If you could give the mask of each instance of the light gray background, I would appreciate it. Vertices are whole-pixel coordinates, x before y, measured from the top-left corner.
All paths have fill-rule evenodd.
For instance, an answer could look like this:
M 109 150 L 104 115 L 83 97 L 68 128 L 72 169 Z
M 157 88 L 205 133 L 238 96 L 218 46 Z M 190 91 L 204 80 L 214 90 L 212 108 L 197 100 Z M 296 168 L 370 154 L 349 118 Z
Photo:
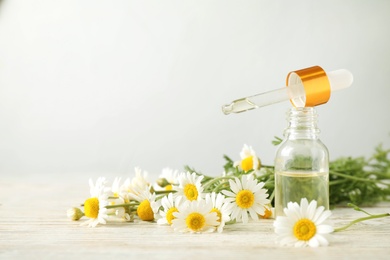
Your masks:
M 222 173 L 224 161 L 221 155 L 226 154 L 236 160 L 244 143 L 252 145 L 265 164 L 272 164 L 276 148 L 270 143 L 274 135 L 281 136 L 286 125 L 285 114 L 290 107 L 288 102 L 244 113 L 224 116 L 220 106 L 237 98 L 283 87 L 288 72 L 318 64 L 327 70 L 347 68 L 355 75 L 352 88 L 334 94 L 328 104 L 318 107 L 322 140 L 328 146 L 332 160 L 340 156 L 369 156 L 380 142 L 390 147 L 390 82 L 390 1 L 181 1 L 104 1 L 2 0 L 0 4 L 0 174 L 70 174 L 127 176 L 137 165 L 156 177 L 165 166 L 181 170 L 187 163 L 206 174 L 217 175 Z

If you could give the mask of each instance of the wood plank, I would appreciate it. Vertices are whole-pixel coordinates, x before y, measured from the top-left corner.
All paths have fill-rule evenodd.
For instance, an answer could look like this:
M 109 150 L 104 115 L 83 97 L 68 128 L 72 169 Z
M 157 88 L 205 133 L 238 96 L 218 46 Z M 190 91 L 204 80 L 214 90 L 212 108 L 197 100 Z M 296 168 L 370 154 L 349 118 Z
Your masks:
M 52 258 L 94 258 L 113 257 L 122 258 L 135 257 L 139 259 L 243 259 L 257 259 L 266 258 L 278 259 L 298 257 L 304 259 L 337 257 L 343 259 L 361 259 L 375 256 L 375 259 L 387 259 L 390 252 L 390 218 L 372 220 L 356 224 L 344 232 L 333 233 L 330 246 L 322 248 L 294 248 L 280 247 L 274 243 L 276 236 L 273 231 L 272 220 L 263 220 L 246 224 L 236 224 L 227 226 L 223 233 L 199 234 L 183 234 L 174 232 L 169 226 L 159 226 L 155 223 L 136 221 L 132 223 L 113 222 L 96 228 L 89 228 L 80 226 L 80 222 L 74 222 L 67 219 L 66 211 L 69 207 L 74 206 L 88 197 L 88 187 L 83 177 L 63 178 L 54 177 L 30 179 L 23 179 L 15 177 L 0 181 L 0 258 L 27 258 L 31 259 Z M 332 211 L 331 221 L 338 227 L 365 215 L 348 208 L 338 207 Z M 381 204 L 367 209 L 372 214 L 390 212 L 390 204 Z

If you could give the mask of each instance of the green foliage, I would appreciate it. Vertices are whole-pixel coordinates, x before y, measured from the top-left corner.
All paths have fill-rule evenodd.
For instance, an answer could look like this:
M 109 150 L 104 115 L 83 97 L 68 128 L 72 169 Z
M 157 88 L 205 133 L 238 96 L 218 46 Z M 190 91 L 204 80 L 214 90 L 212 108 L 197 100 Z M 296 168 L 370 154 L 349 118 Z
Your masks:
M 389 199 L 390 191 L 390 163 L 389 156 L 390 150 L 384 150 L 381 145 L 375 149 L 375 152 L 370 159 L 361 158 L 343 157 L 331 162 L 330 165 L 330 203 L 333 205 L 348 202 L 359 205 L 371 205 L 381 201 L 386 201 Z
M 375 150 L 371 158 L 367 159 L 360 157 L 355 158 L 349 157 L 342 157 L 330 162 L 329 173 L 329 188 L 330 204 L 333 206 L 341 204 L 352 203 L 358 205 L 371 205 L 383 201 L 388 201 L 390 197 L 390 149 L 385 150 L 380 144 Z M 225 176 L 214 178 L 206 175 L 202 182 L 205 186 L 205 191 L 213 191 L 218 192 L 229 187 L 227 180 L 254 172 L 253 171 L 244 172 L 238 167 L 234 167 L 234 161 L 226 155 L 224 155 L 225 162 L 224 166 Z M 274 166 L 262 165 L 261 169 L 255 173 L 257 180 L 265 183 L 265 187 L 270 195 L 269 197 L 273 202 L 274 194 Z M 297 161 L 291 162 L 298 168 L 305 168 L 308 163 L 311 164 L 308 158 L 301 158 Z M 272 143 L 280 144 L 281 139 L 276 137 L 276 140 Z M 193 169 L 187 166 L 185 169 L 191 172 L 197 172 Z

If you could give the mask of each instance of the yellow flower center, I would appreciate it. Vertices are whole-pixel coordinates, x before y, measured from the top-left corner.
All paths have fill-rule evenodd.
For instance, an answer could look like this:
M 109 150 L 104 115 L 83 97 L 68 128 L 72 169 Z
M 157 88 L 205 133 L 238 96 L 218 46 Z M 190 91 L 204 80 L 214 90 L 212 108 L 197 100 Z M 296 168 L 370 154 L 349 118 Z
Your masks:
M 191 184 L 186 184 L 184 188 L 184 194 L 188 200 L 193 201 L 193 200 L 197 200 L 198 196 L 198 191 L 195 185 Z
M 252 156 L 250 156 L 246 158 L 241 161 L 241 167 L 244 171 L 248 171 L 253 169 L 254 168 L 254 164 L 253 161 L 254 157 Z M 261 164 L 259 159 L 257 158 L 256 158 L 258 161 L 258 165 L 257 169 L 260 169 Z
M 244 208 L 246 209 L 251 207 L 253 204 L 255 199 L 254 195 L 251 191 L 247 190 L 242 190 L 240 191 L 239 191 L 236 197 L 236 203 L 239 207 Z
M 173 185 L 169 184 L 165 186 L 165 190 L 167 191 L 171 191 L 172 190 L 172 186 Z
M 201 214 L 196 212 L 188 215 L 186 219 L 186 224 L 188 228 L 194 231 L 198 231 L 202 229 L 205 225 L 206 221 L 204 216 Z
M 248 171 L 252 169 L 253 169 L 253 157 L 251 156 L 246 158 L 241 161 L 241 167 L 244 171 Z
M 169 224 L 171 225 L 172 224 L 172 220 L 176 218 L 174 216 L 173 214 L 174 212 L 178 212 L 178 209 L 175 207 L 173 207 L 169 209 L 166 214 L 166 219 L 168 223 Z
M 217 221 L 220 222 L 221 222 L 222 215 L 220 211 L 221 210 L 216 209 L 218 208 L 214 208 L 209 212 L 216 212 L 217 217 Z
M 143 200 L 139 205 L 137 209 L 137 213 L 141 220 L 146 221 L 150 221 L 154 220 L 154 214 L 152 209 L 148 200 Z
M 297 239 L 307 241 L 311 239 L 316 233 L 316 227 L 314 223 L 311 220 L 307 219 L 300 219 L 300 220 L 296 222 L 293 228 L 294 235 Z
M 84 204 L 84 211 L 85 216 L 90 218 L 94 218 L 94 219 L 98 217 L 99 211 L 99 202 L 98 198 L 94 197 L 86 200 Z
M 268 219 L 272 217 L 272 210 L 270 208 L 266 207 L 264 209 L 264 214 L 259 216 L 264 219 Z

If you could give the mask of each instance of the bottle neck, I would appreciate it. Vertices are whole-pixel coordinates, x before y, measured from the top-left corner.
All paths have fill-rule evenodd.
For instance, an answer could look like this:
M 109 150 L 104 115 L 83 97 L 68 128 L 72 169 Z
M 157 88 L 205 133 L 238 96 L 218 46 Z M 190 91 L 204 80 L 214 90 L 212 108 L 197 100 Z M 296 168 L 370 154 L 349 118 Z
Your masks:
M 317 120 L 318 116 L 316 111 L 314 107 L 309 107 L 297 108 L 293 107 L 295 108 L 291 108 L 287 114 L 288 123 L 288 127 L 284 133 L 286 139 L 318 139 L 320 131 L 317 125 Z

